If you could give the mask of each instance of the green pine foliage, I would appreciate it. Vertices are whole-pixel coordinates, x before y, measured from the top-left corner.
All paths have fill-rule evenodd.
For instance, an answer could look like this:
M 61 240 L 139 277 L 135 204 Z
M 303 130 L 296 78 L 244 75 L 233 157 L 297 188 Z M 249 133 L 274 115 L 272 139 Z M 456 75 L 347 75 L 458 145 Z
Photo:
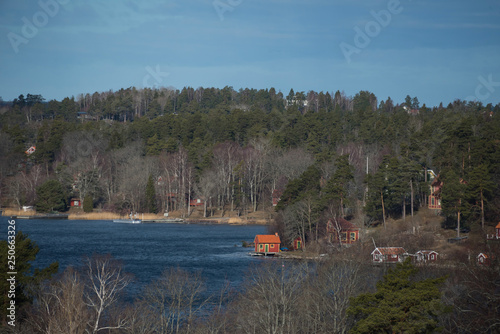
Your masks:
M 426 168 L 442 175 L 451 170 L 468 185 L 464 198 L 471 214 L 462 213 L 463 223 L 487 225 L 495 221 L 499 215 L 500 190 L 488 184 L 500 184 L 500 134 L 500 105 L 484 105 L 479 102 L 457 100 L 445 106 L 427 108 L 417 97 L 407 96 L 404 101 L 380 100 L 371 92 L 361 91 L 350 97 L 342 93 L 289 90 L 284 94 L 273 88 L 265 89 L 235 88 L 227 86 L 223 88 L 184 87 L 180 89 L 131 88 L 80 95 L 76 98 L 47 101 L 37 94 L 25 94 L 3 106 L 5 111 L 0 115 L 2 156 L 6 158 L 0 162 L 1 186 L 9 189 L 12 203 L 35 204 L 34 187 L 9 187 L 21 171 L 28 174 L 35 164 L 49 177 L 59 179 L 67 193 L 91 192 L 95 203 L 104 206 L 129 209 L 133 200 L 135 209 L 148 211 L 145 192 L 138 198 L 128 198 L 121 193 L 131 175 L 119 175 L 125 162 L 120 156 L 131 146 L 140 146 L 128 160 L 149 161 L 154 165 L 166 155 L 177 153 L 182 147 L 187 151 L 189 162 L 195 169 L 189 195 L 195 196 L 204 171 L 217 168 L 212 164 L 213 148 L 227 141 L 238 146 L 238 162 L 248 162 L 241 152 L 260 140 L 268 143 L 264 150 L 259 150 L 263 172 L 260 176 L 252 175 L 251 168 L 238 177 L 238 195 L 225 193 L 225 197 L 236 196 L 239 205 L 257 200 L 257 207 L 263 208 L 270 204 L 272 190 L 288 188 L 279 208 L 301 200 L 301 188 L 308 192 L 314 189 L 319 208 L 336 206 L 336 211 L 364 212 L 372 223 L 382 222 L 387 217 L 398 218 L 424 205 L 429 187 L 424 182 Z M 276 177 L 269 174 L 273 158 L 296 148 L 304 150 L 313 157 L 320 172 L 313 184 L 305 186 L 295 176 L 283 175 L 284 184 Z M 353 178 L 334 175 L 338 154 L 349 154 Z M 91 138 L 92 147 L 80 147 L 77 134 L 82 138 Z M 31 146 L 36 146 L 36 152 L 28 157 L 24 152 Z M 81 184 L 82 178 L 89 178 L 92 169 L 92 184 Z M 235 202 L 227 197 L 223 202 L 218 194 L 218 204 Z M 369 176 L 365 171 L 367 157 L 370 164 Z M 382 165 L 383 155 L 389 156 Z M 410 114 L 408 108 L 419 111 Z M 148 175 L 140 175 L 145 181 Z M 342 192 L 347 189 L 348 197 Z
M 91 194 L 87 194 L 84 199 L 83 204 L 83 211 L 86 212 L 92 212 L 94 207 L 93 198 Z
M 11 277 L 7 272 L 16 272 L 15 279 L 15 294 L 16 310 L 20 310 L 26 305 L 33 301 L 33 295 L 42 281 L 48 279 L 58 271 L 59 264 L 55 262 L 42 269 L 37 268 L 33 269 L 31 265 L 36 258 L 39 251 L 39 247 L 23 233 L 19 230 L 15 237 L 15 264 L 13 270 L 8 266 L 13 264 L 8 259 L 9 242 L 6 240 L 0 240 L 0 268 L 3 268 L 0 272 L 0 291 L 2 291 L 0 298 L 0 312 L 3 320 L 7 320 L 6 316 L 8 312 L 7 308 L 11 300 L 7 293 L 10 289 L 10 282 L 6 280 Z M 21 315 L 17 314 L 18 318 Z
M 321 174 L 319 169 L 314 165 L 312 165 L 296 179 L 290 181 L 284 191 L 276 208 L 277 211 L 284 209 L 288 205 L 292 205 L 301 200 L 309 195 L 319 196 L 320 184 L 320 180 Z
M 148 181 L 146 187 L 146 199 L 147 203 L 146 207 L 147 207 L 149 213 L 157 213 L 156 194 L 156 192 L 154 184 L 154 179 L 151 173 L 148 178 Z
M 49 212 L 59 211 L 57 212 L 65 211 L 67 207 L 67 197 L 64 190 L 62 184 L 57 180 L 49 180 L 36 188 L 37 199 L 35 207 L 38 212 Z
M 441 300 L 440 286 L 444 283 L 446 277 L 434 278 L 419 280 L 414 279 L 419 270 L 412 263 L 409 257 L 404 263 L 398 263 L 395 269 L 390 269 L 381 281 L 377 282 L 376 293 L 365 293 L 351 299 L 348 312 L 356 321 L 350 333 L 433 333 L 440 329 L 439 316 L 448 310 Z

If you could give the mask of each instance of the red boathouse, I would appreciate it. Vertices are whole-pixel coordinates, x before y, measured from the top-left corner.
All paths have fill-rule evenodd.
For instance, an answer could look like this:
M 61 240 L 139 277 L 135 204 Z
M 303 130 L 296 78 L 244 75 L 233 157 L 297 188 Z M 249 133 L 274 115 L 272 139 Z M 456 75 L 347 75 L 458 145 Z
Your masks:
M 281 242 L 277 232 L 275 235 L 256 235 L 255 240 L 254 238 L 255 248 L 255 252 L 258 253 L 266 255 L 266 254 L 270 254 L 279 253 L 280 246 Z

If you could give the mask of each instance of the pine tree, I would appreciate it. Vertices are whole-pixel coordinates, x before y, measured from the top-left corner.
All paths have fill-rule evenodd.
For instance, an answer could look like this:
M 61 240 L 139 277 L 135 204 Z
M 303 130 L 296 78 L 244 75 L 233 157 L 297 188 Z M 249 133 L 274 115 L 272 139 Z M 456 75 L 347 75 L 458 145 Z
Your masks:
M 344 208 L 348 201 L 348 193 L 350 184 L 354 178 L 354 170 L 353 166 L 349 162 L 349 155 L 341 155 L 336 159 L 335 166 L 336 170 L 330 179 L 329 179 L 325 188 L 325 194 L 324 199 L 328 201 L 333 201 L 337 203 L 340 210 L 340 214 L 343 218 L 345 215 Z
M 58 180 L 49 180 L 36 188 L 37 197 L 37 201 L 35 205 L 37 211 L 41 212 L 64 211 L 66 210 L 66 196 L 63 188 L 61 184 Z
M 146 187 L 146 195 L 147 209 L 149 213 L 157 213 L 156 197 L 156 193 L 154 185 L 154 180 L 152 174 L 150 174 L 148 180 Z
M 468 213 L 467 207 L 468 207 L 465 196 L 466 185 L 452 169 L 443 174 L 443 185 L 441 195 L 442 210 L 448 221 L 456 219 L 457 229 L 457 237 L 460 237 L 460 232 L 463 215 Z
M 93 210 L 93 198 L 91 194 L 87 194 L 84 199 L 83 204 L 83 208 L 84 212 L 92 212 Z
M 24 305 L 31 303 L 32 299 L 33 293 L 42 281 L 50 278 L 53 274 L 57 273 L 59 264 L 55 262 L 46 267 L 41 269 L 37 268 L 33 269 L 32 264 L 35 260 L 40 248 L 36 244 L 20 231 L 18 231 L 15 237 L 15 266 L 11 266 L 13 262 L 8 258 L 9 248 L 12 243 L 5 240 L 0 240 L 0 266 L 2 269 L 0 272 L 0 289 L 2 292 L 0 299 L 0 313 L 3 320 L 8 320 L 7 314 L 10 314 L 8 308 L 12 299 L 8 299 L 8 293 L 12 287 L 11 282 L 7 279 L 11 279 L 12 275 L 7 273 L 14 271 L 18 274 L 15 275 L 15 306 L 16 310 L 22 309 Z
M 480 212 L 481 220 L 481 226 L 484 230 L 485 218 L 485 206 L 493 193 L 495 189 L 495 185 L 492 181 L 487 168 L 485 165 L 481 164 L 473 169 L 469 175 L 469 181 L 467 185 L 467 196 L 469 201 L 474 207 L 479 208 Z
M 433 278 L 418 281 L 414 279 L 418 271 L 409 258 L 403 263 L 397 264 L 396 269 L 389 269 L 388 273 L 377 284 L 377 289 L 375 293 L 365 293 L 351 299 L 348 314 L 352 315 L 356 322 L 350 333 L 430 333 L 439 330 L 438 317 L 448 309 L 441 301 L 441 293 L 439 289 L 447 277 Z

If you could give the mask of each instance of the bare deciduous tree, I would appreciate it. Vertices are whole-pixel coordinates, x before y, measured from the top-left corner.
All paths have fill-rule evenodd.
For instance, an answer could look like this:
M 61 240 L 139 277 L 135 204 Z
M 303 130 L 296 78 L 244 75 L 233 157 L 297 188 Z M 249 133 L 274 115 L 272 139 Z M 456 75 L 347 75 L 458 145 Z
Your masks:
M 275 334 L 298 333 L 297 306 L 299 303 L 301 284 L 304 280 L 307 273 L 307 267 L 300 265 L 293 265 L 283 262 L 280 266 L 268 265 L 261 268 L 252 270 L 248 289 L 244 292 L 239 301 L 237 311 L 236 325 L 238 332 L 247 333 L 271 333 Z
M 202 293 L 205 288 L 202 280 L 199 274 L 192 274 L 183 270 L 170 268 L 164 271 L 161 277 L 149 285 L 145 290 L 141 301 L 147 308 L 147 314 L 154 314 L 154 330 L 158 333 L 179 333 L 180 331 L 189 333 L 195 317 L 206 302 L 202 297 Z
M 94 256 L 85 260 L 85 266 L 87 282 L 83 298 L 90 311 L 92 314 L 90 324 L 91 332 L 96 333 L 103 330 L 116 329 L 124 328 L 127 323 L 125 317 L 119 317 L 115 324 L 105 324 L 103 320 L 108 310 L 116 303 L 121 292 L 127 287 L 132 278 L 123 271 L 121 264 L 108 255 L 106 256 Z

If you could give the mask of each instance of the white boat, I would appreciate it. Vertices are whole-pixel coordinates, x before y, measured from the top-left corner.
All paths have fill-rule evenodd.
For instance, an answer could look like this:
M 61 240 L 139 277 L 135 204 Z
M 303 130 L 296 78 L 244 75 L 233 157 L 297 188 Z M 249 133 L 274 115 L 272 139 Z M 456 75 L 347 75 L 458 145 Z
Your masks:
M 116 219 L 112 221 L 115 223 L 122 223 L 137 224 L 141 224 L 142 222 L 142 220 L 138 219 Z

